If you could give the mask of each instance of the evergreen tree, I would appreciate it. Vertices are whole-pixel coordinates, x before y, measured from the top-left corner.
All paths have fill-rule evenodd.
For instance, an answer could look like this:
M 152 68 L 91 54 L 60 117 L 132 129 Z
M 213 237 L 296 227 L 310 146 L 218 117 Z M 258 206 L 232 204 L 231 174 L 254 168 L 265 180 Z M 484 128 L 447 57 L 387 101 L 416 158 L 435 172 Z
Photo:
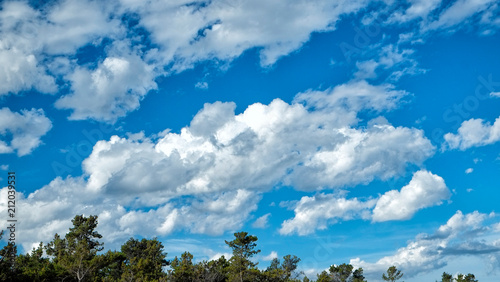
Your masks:
M 387 273 L 385 273 L 382 275 L 382 279 L 386 281 L 396 281 L 402 278 L 403 274 L 400 270 L 397 270 L 396 266 L 392 266 L 388 268 Z
M 330 275 L 325 270 L 323 271 L 319 274 L 317 274 L 317 280 L 315 281 L 320 282 L 331 282 L 333 281 Z
M 260 252 L 260 250 L 255 250 L 257 238 L 256 236 L 248 235 L 248 232 L 238 232 L 234 233 L 235 239 L 231 241 L 225 241 L 226 244 L 232 249 L 233 255 L 231 259 L 230 258 L 231 265 L 229 269 L 229 281 L 254 281 L 250 278 L 255 275 L 255 271 L 249 271 L 255 268 L 257 264 L 250 261 L 251 257 Z
M 345 282 L 349 281 L 347 280 L 351 275 L 353 267 L 352 265 L 344 263 L 338 266 L 332 265 L 329 269 L 330 274 L 332 278 L 332 281 L 339 282 Z
M 126 258 L 124 254 L 118 251 L 109 251 L 104 254 L 100 256 L 101 266 L 94 278 L 94 281 L 120 281 L 124 271 L 125 263 Z
M 294 255 L 287 255 L 283 257 L 283 261 L 281 264 L 279 259 L 275 258 L 272 260 L 270 265 L 263 274 L 267 282 L 268 281 L 278 281 L 276 282 L 285 281 L 292 281 L 296 279 L 303 272 L 295 273 L 294 272 L 297 268 L 298 263 L 300 262 L 300 258 Z
M 223 255 L 219 259 L 210 261 L 203 261 L 195 265 L 196 281 L 215 282 L 220 282 L 227 281 L 228 277 L 228 269 L 230 264 Z
M 155 238 L 138 240 L 131 237 L 121 248 L 121 251 L 125 257 L 122 278 L 126 281 L 135 281 L 139 279 L 141 281 L 154 281 L 166 277 L 165 273 L 163 271 L 163 267 L 167 265 L 166 259 L 167 254 L 163 252 L 164 245 Z
M 0 251 L 0 281 L 14 281 L 16 274 L 16 266 L 17 248 L 18 247 L 14 244 L 9 243 L 3 247 Z M 3 235 L 3 230 L 0 233 L 0 240 Z
M 47 254 L 54 257 L 54 262 L 61 266 L 78 281 L 91 281 L 93 277 L 100 265 L 100 259 L 96 254 L 103 249 L 102 244 L 97 240 L 103 237 L 95 229 L 97 226 L 97 216 L 84 217 L 83 215 L 78 215 L 72 220 L 73 226 L 63 240 L 57 233 L 53 239 L 46 247 Z
M 465 275 L 461 274 L 458 274 L 456 280 L 458 282 L 478 282 L 478 280 L 476 280 L 474 275 L 469 273 L 470 274 Z
M 16 278 L 20 281 L 55 281 L 59 279 L 64 276 L 65 271 L 62 267 L 58 267 L 51 262 L 49 258 L 43 257 L 43 243 L 40 243 L 37 249 L 33 248 L 32 252 L 28 254 L 20 254 L 17 258 L 16 262 L 18 273 Z
M 362 268 L 358 268 L 353 272 L 352 281 L 353 282 L 366 282 L 363 272 L 363 270 Z
M 441 282 L 453 282 L 453 278 L 452 275 L 445 272 L 443 272 L 442 277 L 442 278 Z
M 192 281 L 196 280 L 196 276 L 195 267 L 192 262 L 193 255 L 188 252 L 184 252 L 179 260 L 176 256 L 172 261 L 170 265 L 173 270 L 171 277 L 172 281 L 180 281 L 178 282 L 187 281 Z

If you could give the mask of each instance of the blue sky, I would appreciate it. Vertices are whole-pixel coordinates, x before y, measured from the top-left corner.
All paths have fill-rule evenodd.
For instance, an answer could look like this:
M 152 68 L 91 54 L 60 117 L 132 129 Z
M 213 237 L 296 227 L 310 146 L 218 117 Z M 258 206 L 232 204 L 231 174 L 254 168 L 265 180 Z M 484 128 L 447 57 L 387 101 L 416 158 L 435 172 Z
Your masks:
M 108 249 L 116 249 L 130 237 L 158 237 L 165 244 L 169 259 L 188 250 L 200 261 L 231 253 L 224 243 L 237 231 L 245 230 L 259 237 L 259 267 L 266 267 L 271 259 L 293 253 L 303 259 L 299 267 L 311 278 L 332 264 L 350 263 L 364 269 L 369 281 L 377 281 L 388 266 L 395 265 L 405 273 L 405 281 L 435 281 L 445 271 L 452 274 L 473 272 L 480 281 L 495 281 L 500 274 L 500 218 L 498 214 L 500 155 L 500 69 L 499 4 L 495 1 L 292 1 L 108 1 L 67 1 L 40 2 L 3 1 L 0 13 L 0 177 L 6 186 L 8 171 L 15 171 L 18 178 L 16 243 L 27 251 L 40 242 L 49 242 L 55 233 L 66 233 L 75 214 L 99 215 L 99 228 Z M 0 213 L 6 225 L 8 188 L 1 189 Z

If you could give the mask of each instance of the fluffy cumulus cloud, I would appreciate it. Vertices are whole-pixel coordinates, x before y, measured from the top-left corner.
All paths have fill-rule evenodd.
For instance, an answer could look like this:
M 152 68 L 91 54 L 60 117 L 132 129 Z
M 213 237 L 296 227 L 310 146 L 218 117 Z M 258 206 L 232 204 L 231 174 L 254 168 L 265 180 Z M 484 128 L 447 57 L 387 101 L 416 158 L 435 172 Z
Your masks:
M 315 231 L 324 229 L 340 220 L 344 221 L 356 219 L 371 220 L 374 222 L 393 220 L 404 220 L 409 219 L 419 210 L 424 208 L 441 204 L 443 200 L 450 198 L 450 193 L 442 178 L 425 170 L 421 170 L 416 172 L 409 184 L 403 187 L 401 191 L 393 190 L 387 192 L 383 195 L 375 199 L 360 200 L 356 198 L 348 199 L 341 195 L 321 193 L 311 197 L 306 196 L 291 206 L 295 214 L 293 218 L 284 221 L 281 226 L 280 233 L 286 235 L 295 233 L 299 235 L 308 235 Z
M 409 184 L 403 187 L 400 191 L 392 190 L 387 192 L 379 198 L 373 212 L 373 221 L 402 220 L 411 218 L 417 210 L 424 208 L 441 204 L 443 200 L 449 199 L 451 194 L 444 181 L 440 176 L 422 170 L 415 173 Z
M 359 258 L 351 259 L 350 263 L 356 267 L 362 267 L 367 277 L 376 279 L 390 266 L 395 265 L 404 272 L 406 278 L 441 268 L 460 256 L 475 255 L 484 259 L 484 262 L 492 267 L 498 267 L 498 260 L 500 253 L 500 246 L 498 243 L 498 231 L 495 227 L 499 224 L 489 222 L 495 218 L 494 214 L 489 215 L 480 213 L 476 211 L 465 215 L 461 211 L 457 211 L 445 224 L 441 226 L 432 234 L 420 234 L 406 246 L 397 250 L 395 254 L 381 258 L 377 262 L 373 263 L 364 261 Z
M 375 120 L 366 128 L 356 128 L 349 126 L 356 122 L 356 113 L 349 108 L 375 107 L 381 98 L 374 93 L 372 104 L 369 96 L 353 97 L 335 91 L 323 97 L 328 100 L 328 108 L 310 113 L 307 106 L 298 103 L 288 104 L 278 99 L 267 105 L 257 103 L 249 106 L 243 113 L 235 116 L 233 103 L 221 103 L 207 104 L 193 119 L 190 126 L 182 129 L 180 133 L 167 133 L 157 141 L 146 138 L 138 140 L 114 137 L 110 140 L 98 142 L 89 158 L 83 162 L 91 187 L 115 193 L 140 189 L 144 192 L 159 193 L 165 198 L 188 194 L 194 194 L 240 188 L 260 191 L 281 183 L 285 183 L 303 190 L 314 190 L 366 183 L 376 178 L 386 179 L 402 173 L 408 163 L 419 164 L 433 154 L 434 148 L 419 129 L 394 127 L 382 119 Z M 157 196 L 152 198 L 140 197 L 146 201 L 160 200 Z M 337 101 L 329 95 L 343 95 Z M 138 174 L 142 175 L 139 182 L 134 179 Z M 352 91 L 346 85 L 344 91 Z M 332 107 L 339 110 L 332 112 Z
M 54 78 L 47 74 L 46 70 L 40 61 L 41 46 L 35 42 L 38 23 L 39 12 L 35 11 L 26 4 L 22 2 L 3 2 L 0 14 L 0 33 L 1 37 L 0 44 L 0 96 L 12 93 L 16 93 L 26 90 L 35 89 L 44 93 L 54 93 L 57 89 Z
M 145 209 L 134 206 L 125 206 L 110 198 L 105 198 L 103 194 L 89 188 L 83 177 L 69 177 L 65 179 L 57 178 L 44 187 L 26 196 L 21 193 L 17 194 L 17 217 L 22 220 L 23 232 L 17 235 L 16 240 L 27 251 L 42 241 L 46 243 L 52 239 L 55 233 L 64 234 L 70 226 L 72 217 L 76 214 L 93 215 L 99 215 L 99 231 L 106 239 L 106 248 L 120 247 L 115 244 L 122 242 L 135 235 L 140 234 L 146 236 L 168 235 L 175 231 L 184 230 L 194 234 L 199 233 L 213 235 L 219 235 L 227 231 L 233 231 L 240 228 L 248 217 L 257 207 L 260 196 L 249 191 L 237 190 L 201 196 L 197 198 L 179 199 L 172 200 L 152 208 Z M 0 190 L 0 195 L 7 197 L 7 186 Z M 6 213 L 7 209 L 6 203 L 1 203 L 0 211 Z
M 500 118 L 497 118 L 493 124 L 487 122 L 481 119 L 471 119 L 463 122 L 459 128 L 457 134 L 449 133 L 444 135 L 445 142 L 443 148 L 465 150 L 472 147 L 477 147 L 492 144 L 500 140 Z
M 324 92 L 310 91 L 299 95 L 294 103 L 289 104 L 277 99 L 266 105 L 258 103 L 251 105 L 242 113 L 235 114 L 235 104 L 218 102 L 206 105 L 179 134 L 166 131 L 152 137 L 146 137 L 142 134 L 133 134 L 126 138 L 116 136 L 97 142 L 88 158 L 83 161 L 83 176 L 55 180 L 45 187 L 27 196 L 23 202 L 33 208 L 23 210 L 45 215 L 54 228 L 60 228 L 61 217 L 81 213 L 98 213 L 110 238 L 136 234 L 169 234 L 177 230 L 185 230 L 194 233 L 215 234 L 236 229 L 244 224 L 255 210 L 263 193 L 278 185 L 287 184 L 301 190 L 312 191 L 350 186 L 396 176 L 404 172 L 408 164 L 418 165 L 433 154 L 434 148 L 419 129 L 392 126 L 384 118 L 375 118 L 365 126 L 359 126 L 358 112 L 367 111 L 375 115 L 379 112 L 394 108 L 405 93 L 386 86 L 373 86 L 363 82 L 352 82 Z M 317 226 L 324 226 L 337 216 L 339 220 L 360 217 L 365 218 L 369 213 L 358 211 L 373 207 L 374 202 L 365 203 L 358 200 L 338 199 L 326 218 L 312 211 L 310 215 Z M 321 193 L 311 198 L 303 198 L 299 209 L 306 211 L 312 201 L 320 201 L 327 205 L 332 201 L 331 196 Z M 25 225 L 35 234 L 42 224 L 34 221 Z M 54 199 L 45 195 L 58 195 L 58 205 L 49 205 Z M 265 225 L 268 215 L 258 220 L 258 225 Z M 140 227 L 139 222 L 149 221 L 148 227 Z
M 138 108 L 142 99 L 151 90 L 156 89 L 156 84 L 154 80 L 153 67 L 147 64 L 139 57 L 135 55 L 124 57 L 107 57 L 94 71 L 83 67 L 77 67 L 72 73 L 68 75 L 68 79 L 71 83 L 72 93 L 62 97 L 55 104 L 57 108 L 74 110 L 69 118 L 74 120 L 91 119 L 107 122 L 115 122 L 117 118 L 125 116 L 129 112 Z
M 18 156 L 23 156 L 29 154 L 37 147 L 42 144 L 41 137 L 45 135 L 52 127 L 52 123 L 45 115 L 42 109 L 21 110 L 20 112 L 13 112 L 8 108 L 5 107 L 0 109 L 0 154 L 16 152 Z
M 294 218 L 284 221 L 279 232 L 285 235 L 295 233 L 299 235 L 305 235 L 313 233 L 317 229 L 321 230 L 327 228 L 328 224 L 332 224 L 339 220 L 350 220 L 359 218 L 366 219 L 370 219 L 370 209 L 375 205 L 375 200 L 361 201 L 356 198 L 350 199 L 341 198 L 331 194 L 325 194 L 321 193 L 311 197 L 304 196 L 295 206 L 294 209 L 295 214 Z

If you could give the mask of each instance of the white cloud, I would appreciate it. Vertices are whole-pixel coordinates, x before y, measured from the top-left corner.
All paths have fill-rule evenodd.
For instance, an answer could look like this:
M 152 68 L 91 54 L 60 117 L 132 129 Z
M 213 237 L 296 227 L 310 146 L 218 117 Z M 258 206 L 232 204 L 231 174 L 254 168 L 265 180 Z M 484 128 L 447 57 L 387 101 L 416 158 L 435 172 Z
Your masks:
M 442 148 L 456 149 L 465 150 L 472 147 L 476 147 L 488 145 L 500 141 L 500 117 L 495 120 L 493 125 L 481 119 L 471 119 L 463 122 L 458 130 L 458 134 L 448 133 L 444 135 L 445 142 Z
M 403 220 L 411 218 L 416 211 L 424 208 L 441 204 L 443 200 L 449 199 L 451 194 L 444 181 L 441 177 L 424 170 L 416 172 L 409 184 L 403 187 L 401 191 L 393 190 L 387 192 L 379 198 L 373 211 L 373 221 L 378 222 L 392 220 Z
M 45 115 L 42 109 L 21 110 L 21 112 L 13 112 L 8 108 L 5 107 L 0 110 L 0 136 L 3 140 L 0 139 L 0 153 L 10 153 L 17 151 L 17 156 L 23 156 L 31 153 L 37 147 L 42 144 L 41 137 L 45 135 L 52 127 L 52 123 Z M 11 136 L 10 140 L 7 140 L 9 134 Z
M 252 225 L 252 227 L 257 228 L 267 228 L 268 226 L 268 222 L 269 218 L 271 215 L 271 213 L 268 213 L 256 219 L 255 221 Z
M 359 62 L 360 61 L 356 62 L 356 66 L 358 70 L 354 75 L 355 78 L 360 79 L 372 79 L 377 77 L 375 71 L 380 65 L 379 63 L 372 59 L 371 60 Z
M 107 57 L 95 70 L 91 70 L 81 67 L 77 67 L 74 72 L 68 75 L 68 80 L 72 83 L 71 87 L 73 92 L 71 94 L 61 97 L 55 104 L 57 108 L 74 110 L 69 118 L 74 120 L 91 119 L 113 123 L 120 117 L 124 116 L 129 112 L 139 108 L 140 102 L 149 91 L 157 88 L 157 86 L 154 80 L 154 67 L 147 64 L 140 58 L 136 54 L 123 57 Z
M 392 110 L 396 108 L 400 105 L 403 98 L 409 94 L 403 90 L 394 90 L 395 86 L 391 84 L 373 85 L 364 80 L 358 81 L 349 81 L 349 82 L 324 91 L 314 91 L 310 90 L 297 95 L 294 100 L 297 103 L 305 103 L 308 107 L 318 109 L 324 109 L 328 108 L 343 111 L 349 110 L 345 114 L 355 114 L 359 111 L 364 110 L 383 111 Z M 348 117 L 353 119 L 352 122 L 355 122 L 355 117 Z
M 7 1 L 2 3 L 2 9 L 0 13 L 0 19 L 3 23 L 0 29 L 1 40 L 0 47 L 0 95 L 4 95 L 32 89 L 45 93 L 54 93 L 58 90 L 53 76 L 48 73 L 46 63 L 51 61 L 52 56 L 67 55 L 75 54 L 78 48 L 96 41 L 105 37 L 116 38 L 122 33 L 119 20 L 113 18 L 108 14 L 113 10 L 104 5 L 100 5 L 93 1 L 80 1 L 68 0 L 44 6 L 41 10 L 35 10 L 24 2 Z
M 225 259 L 229 260 L 232 256 L 232 254 L 230 253 L 217 253 L 213 255 L 209 258 L 209 261 L 214 260 L 216 260 L 222 257 L 223 255 Z
M 8 47 L 0 42 L 0 95 L 4 95 L 32 89 L 33 88 L 41 92 L 48 93 L 55 93 L 57 89 L 54 78 L 46 74 L 45 68 L 41 67 L 35 55 L 25 53 L 15 47 Z
M 0 42 L 0 96 L 12 93 L 33 89 L 46 93 L 54 93 L 57 89 L 54 78 L 48 75 L 38 55 L 41 51 L 41 47 L 35 40 L 37 30 L 39 13 L 31 8 L 25 2 L 3 2 L 0 14 L 0 20 L 2 24 L 0 28 L 0 34 L 2 39 Z
M 500 97 L 500 92 L 491 92 L 490 95 L 492 97 Z
M 413 20 L 418 18 L 421 19 L 426 19 L 429 13 L 437 8 L 441 4 L 441 0 L 410 0 L 409 2 L 410 4 L 404 12 L 398 11 L 392 14 L 388 20 L 390 22 L 405 22 Z
M 350 199 L 341 198 L 333 194 L 328 194 L 320 193 L 311 197 L 305 196 L 295 205 L 294 210 L 295 216 L 291 219 L 285 220 L 279 230 L 280 234 L 287 235 L 295 233 L 299 235 L 307 235 L 315 232 L 317 229 L 322 230 L 326 229 L 329 224 L 333 224 L 339 220 L 370 219 L 370 210 L 375 204 L 375 200 L 360 201 L 356 198 Z
M 364 261 L 359 258 L 351 259 L 350 262 L 354 267 L 362 267 L 367 278 L 372 278 L 376 279 L 390 266 L 395 265 L 409 278 L 419 274 L 442 268 L 455 259 L 464 256 L 476 256 L 482 258 L 486 264 L 498 264 L 498 256 L 500 253 L 500 248 L 491 235 L 495 232 L 495 224 L 488 225 L 485 221 L 492 216 L 475 212 L 464 215 L 461 211 L 457 211 L 456 214 L 451 217 L 446 224 L 439 227 L 434 234 L 420 234 L 406 246 L 397 250 L 394 255 L 386 256 L 373 263 Z
M 269 255 L 262 257 L 262 260 L 265 261 L 270 261 L 276 258 L 278 258 L 278 255 L 276 251 L 271 251 L 271 253 Z
M 395 82 L 405 75 L 413 75 L 423 73 L 426 71 L 418 67 L 418 64 L 416 60 L 412 58 L 415 50 L 409 49 L 400 49 L 398 45 L 389 44 L 381 48 L 377 45 L 371 46 L 369 47 L 380 49 L 377 60 L 371 59 L 367 61 L 362 61 L 355 63 L 358 70 L 354 75 L 355 79 L 372 79 L 377 77 L 376 70 L 380 68 L 385 70 L 398 69 L 393 71 L 388 75 L 388 79 Z
M 371 220 L 375 222 L 394 220 L 405 220 L 410 218 L 419 210 L 424 208 L 441 204 L 443 200 L 450 198 L 450 193 L 442 178 L 424 170 L 416 172 L 409 184 L 403 187 L 401 191 L 393 190 L 387 192 L 377 199 L 359 200 L 356 198 L 348 199 L 336 194 L 325 194 L 321 193 L 311 197 L 306 196 L 301 198 L 299 202 L 290 204 L 289 209 L 293 209 L 295 214 L 293 218 L 284 221 L 280 229 L 280 233 L 285 235 L 296 233 L 299 235 L 305 235 L 313 233 L 317 230 L 322 230 L 335 223 L 340 220 L 351 220 L 356 219 Z
M 473 168 L 467 168 L 465 171 L 466 174 L 469 174 L 473 172 Z
M 111 2 L 98 2 L 86 0 L 82 1 L 74 0 L 63 0 L 54 5 L 48 5 L 49 8 L 45 11 L 43 23 L 37 27 L 37 31 L 40 35 L 39 38 L 42 42 L 44 46 L 44 51 L 51 55 L 73 54 L 81 47 L 91 43 L 96 43 L 105 37 L 114 38 L 121 37 L 124 32 L 120 24 L 119 17 L 112 16 L 116 4 Z
M 476 14 L 481 13 L 488 9 L 491 4 L 495 2 L 494 0 L 480 0 L 474 1 L 462 0 L 458 0 L 450 6 L 439 15 L 439 19 L 428 24 L 426 28 L 431 29 L 438 29 L 449 28 L 456 25 L 464 23 L 470 17 Z
M 207 82 L 198 82 L 195 84 L 195 88 L 202 89 L 208 89 L 209 87 Z

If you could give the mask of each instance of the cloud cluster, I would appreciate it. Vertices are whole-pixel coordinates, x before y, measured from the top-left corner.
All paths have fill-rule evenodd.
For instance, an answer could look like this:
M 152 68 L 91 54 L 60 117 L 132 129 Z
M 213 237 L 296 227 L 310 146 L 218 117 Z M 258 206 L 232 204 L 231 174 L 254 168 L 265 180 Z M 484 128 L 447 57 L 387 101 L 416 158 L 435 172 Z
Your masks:
M 13 112 L 8 108 L 5 107 L 0 109 L 0 154 L 16 152 L 18 156 L 23 156 L 29 154 L 37 147 L 42 144 L 41 137 L 45 135 L 52 127 L 52 122 L 45 116 L 44 111 L 40 109 L 22 110 L 19 112 Z
M 209 59 L 224 60 L 231 60 L 240 55 L 246 50 L 253 48 L 260 48 L 261 65 L 265 66 L 274 64 L 281 57 L 286 55 L 302 46 L 309 38 L 311 33 L 333 30 L 338 19 L 343 15 L 355 12 L 365 5 L 365 1 L 342 1 L 334 3 L 324 0 L 306 1 L 302 0 L 291 2 L 282 0 L 270 2 L 261 0 L 255 1 L 232 1 L 221 0 L 199 3 L 193 3 L 189 1 L 180 1 L 173 3 L 165 3 L 161 1 L 153 1 L 146 3 L 134 1 L 121 1 L 124 9 L 138 14 L 140 18 L 140 25 L 145 27 L 151 34 L 152 40 L 160 46 L 159 53 L 165 64 L 174 62 L 173 70 L 182 70 L 190 67 L 196 62 Z
M 47 240 L 46 235 L 62 228 L 61 224 L 69 216 L 81 213 L 98 213 L 111 242 L 120 236 L 159 234 L 169 234 L 177 230 L 185 230 L 192 233 L 218 234 L 241 227 L 256 208 L 263 192 L 284 184 L 306 191 L 316 191 L 346 187 L 402 175 L 409 164 L 419 165 L 434 153 L 435 148 L 419 129 L 395 127 L 379 116 L 360 127 L 358 113 L 365 112 L 374 116 L 379 112 L 395 108 L 406 93 L 395 90 L 390 85 L 374 86 L 362 81 L 348 83 L 325 91 L 309 91 L 298 95 L 294 103 L 289 104 L 277 99 L 266 105 L 258 103 L 251 105 L 241 114 L 235 114 L 235 104 L 218 102 L 205 105 L 186 128 L 177 133 L 165 131 L 153 137 L 146 137 L 142 134 L 131 134 L 128 138 L 115 136 L 97 142 L 88 158 L 83 161 L 83 175 L 79 177 L 57 178 L 48 185 L 22 199 L 19 205 L 25 205 L 23 218 L 31 218 L 25 222 L 26 237 L 19 240 Z M 338 209 L 334 208 L 329 212 L 330 216 L 348 219 L 350 210 L 355 214 L 358 206 L 373 207 L 373 203 L 366 204 L 355 200 L 337 200 Z M 30 213 L 43 214 L 47 223 L 38 220 Z M 265 226 L 268 216 L 263 216 L 255 226 Z M 325 224 L 323 219 L 317 218 L 317 225 Z M 138 224 L 147 220 L 150 224 L 145 227 Z M 58 197 L 57 204 L 52 204 L 54 194 Z M 330 197 L 325 195 L 323 199 L 326 205 Z M 304 198 L 303 208 L 308 208 Z M 37 232 L 41 228 L 45 228 L 45 232 Z
M 450 197 L 450 192 L 441 177 L 424 170 L 420 170 L 414 174 L 409 184 L 401 188 L 400 191 L 392 190 L 375 199 L 358 200 L 357 198 L 347 199 L 342 196 L 334 194 L 328 194 L 320 193 L 311 197 L 306 196 L 293 206 L 295 216 L 291 219 L 284 221 L 279 232 L 284 235 L 289 235 L 295 233 L 299 235 L 307 235 L 312 233 L 316 230 L 322 230 L 328 228 L 328 225 L 334 224 L 340 220 L 344 221 L 356 219 L 371 220 L 374 222 L 379 222 L 393 220 L 406 220 L 411 218 L 418 210 L 429 207 L 439 205 L 445 200 Z
M 488 223 L 488 220 L 494 218 L 494 214 L 489 215 L 480 213 L 476 211 L 468 214 L 464 214 L 458 210 L 445 224 L 441 226 L 432 234 L 420 234 L 406 246 L 398 249 L 394 255 L 384 257 L 373 263 L 365 262 L 359 258 L 351 259 L 350 263 L 356 267 L 363 267 L 367 277 L 380 277 L 380 273 L 384 272 L 390 265 L 395 265 L 405 273 L 405 277 L 411 277 L 421 273 L 439 269 L 445 266 L 455 258 L 466 255 L 475 255 L 483 258 L 486 263 L 492 266 L 498 266 L 498 259 L 500 256 L 500 245 L 498 239 L 498 231 L 495 227 L 499 223 Z
M 54 93 L 58 91 L 57 79 L 71 86 L 70 92 L 56 102 L 56 108 L 72 110 L 70 119 L 92 119 L 111 123 L 139 107 L 140 102 L 149 91 L 156 89 L 155 77 L 166 73 L 179 72 L 207 60 L 229 62 L 249 49 L 260 48 L 261 64 L 265 66 L 274 64 L 278 59 L 301 47 L 309 39 L 311 32 L 332 31 L 341 15 L 357 11 L 364 5 L 363 1 L 349 1 L 333 4 L 328 1 L 300 1 L 296 2 L 276 1 L 271 4 L 264 1 L 212 1 L 207 3 L 151 1 L 147 3 L 132 1 L 117 1 L 105 2 L 66 0 L 34 8 L 25 2 L 6 1 L 2 3 L 0 35 L 0 66 L 0 95 L 16 94 L 22 91 L 33 89 L 43 93 Z M 103 49 L 103 54 L 92 54 L 89 63 L 83 63 L 73 59 L 88 45 Z M 66 62 L 62 72 L 60 62 Z M 287 13 L 275 13 L 286 9 Z
M 111 123 L 140 107 L 141 100 L 152 90 L 156 89 L 155 79 L 159 76 L 180 72 L 206 61 L 228 63 L 248 50 L 258 49 L 261 66 L 271 66 L 283 57 L 297 50 L 307 42 L 313 33 L 332 31 L 342 17 L 362 10 L 371 5 L 367 0 L 333 2 L 325 0 L 305 1 L 256 1 L 242 0 L 234 1 L 220 0 L 204 2 L 180 1 L 171 2 L 153 1 L 144 2 L 129 0 L 101 2 L 89 1 L 63 0 L 33 7 L 27 2 L 4 1 L 0 13 L 0 36 L 0 95 L 7 95 L 33 89 L 43 93 L 55 93 L 69 85 L 70 92 L 56 102 L 58 108 L 71 110 L 70 119 L 92 119 Z M 493 0 L 478 1 L 457 1 L 446 7 L 438 1 L 411 1 L 405 5 L 387 2 L 384 9 L 395 11 L 386 23 L 399 24 L 416 20 L 420 22 L 421 31 L 452 29 L 464 22 L 471 21 L 484 28 L 484 33 L 493 33 L 500 24 L 497 18 L 499 7 Z M 391 74 L 391 79 L 397 79 L 403 74 L 420 72 L 414 60 L 408 58 L 410 49 L 400 49 L 390 45 L 385 48 L 378 61 L 366 61 L 359 63 L 358 79 L 374 78 L 376 68 L 388 68 L 395 64 L 406 63 L 405 70 Z M 85 54 L 86 47 L 94 47 L 99 51 L 92 54 Z M 80 61 L 77 57 L 82 54 L 90 57 Z M 95 105 L 89 105 L 88 100 L 101 101 Z M 60 62 L 65 62 L 64 73 L 60 68 Z M 197 87 L 206 88 L 206 84 L 201 83 Z

